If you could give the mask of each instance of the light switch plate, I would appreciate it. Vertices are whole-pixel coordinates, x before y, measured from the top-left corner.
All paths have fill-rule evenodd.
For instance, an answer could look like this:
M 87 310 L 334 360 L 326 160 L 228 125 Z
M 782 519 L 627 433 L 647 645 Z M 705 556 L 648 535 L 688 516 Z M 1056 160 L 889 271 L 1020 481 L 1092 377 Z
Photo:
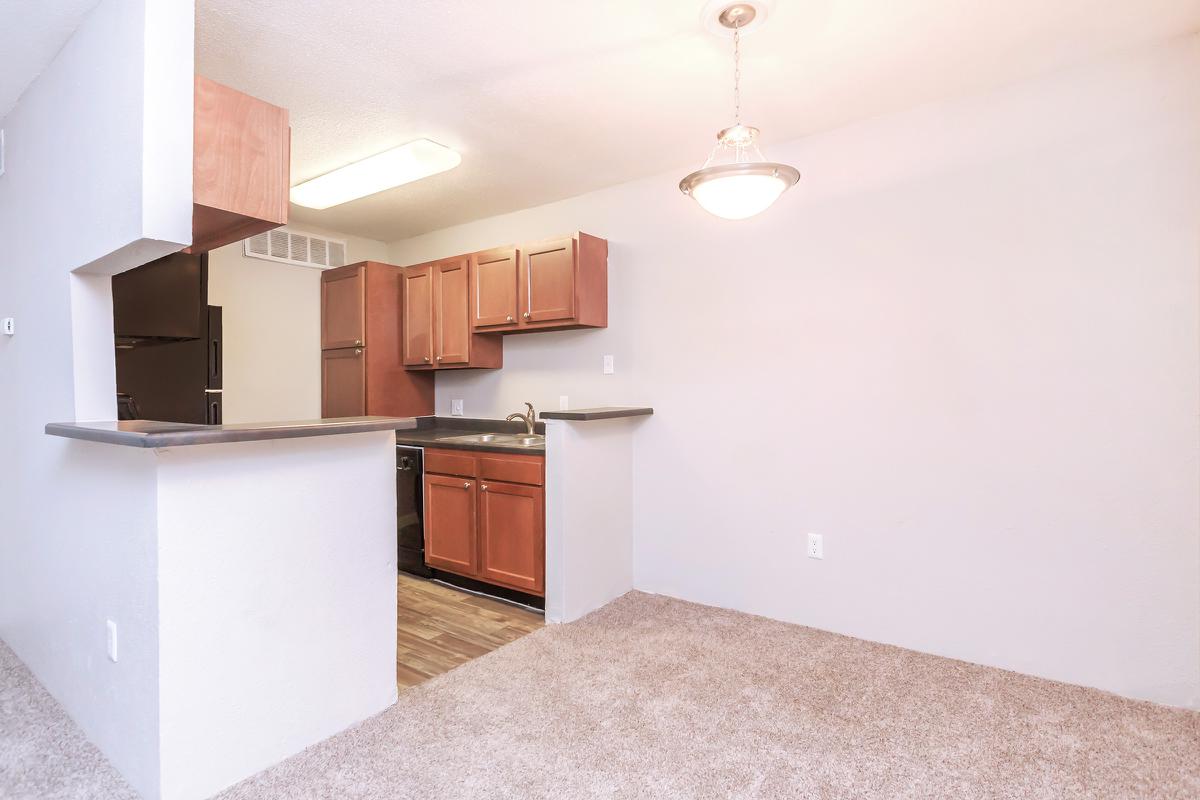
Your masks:
M 603 374 L 614 374 L 614 355 L 604 355 L 603 360 Z
M 463 399 L 452 399 L 451 404 L 451 415 L 456 416 L 462 416 L 464 413 L 464 403 Z
M 5 169 L 5 130 L 0 127 L 0 176 L 4 175 Z
M 4 318 L 0 323 L 0 330 L 3 334 L 11 336 L 15 334 L 15 322 L 14 318 L 10 317 L 8 318 Z

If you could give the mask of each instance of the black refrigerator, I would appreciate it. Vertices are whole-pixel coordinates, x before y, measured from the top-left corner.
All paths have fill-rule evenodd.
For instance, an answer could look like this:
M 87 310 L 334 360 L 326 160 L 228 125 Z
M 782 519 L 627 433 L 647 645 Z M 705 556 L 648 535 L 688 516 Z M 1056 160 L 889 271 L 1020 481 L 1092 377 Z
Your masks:
M 222 424 L 222 338 L 221 307 L 208 305 L 208 256 L 177 253 L 112 277 L 118 410 L 120 418 L 203 424 Z

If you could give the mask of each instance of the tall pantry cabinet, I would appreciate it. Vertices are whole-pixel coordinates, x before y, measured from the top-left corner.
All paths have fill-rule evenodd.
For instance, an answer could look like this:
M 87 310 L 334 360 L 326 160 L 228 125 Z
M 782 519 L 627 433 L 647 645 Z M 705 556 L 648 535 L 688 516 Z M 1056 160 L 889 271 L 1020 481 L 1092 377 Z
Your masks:
M 321 282 L 321 339 L 322 417 L 432 415 L 434 408 L 434 374 L 405 370 L 401 354 L 401 268 L 378 262 L 362 262 L 323 272 Z

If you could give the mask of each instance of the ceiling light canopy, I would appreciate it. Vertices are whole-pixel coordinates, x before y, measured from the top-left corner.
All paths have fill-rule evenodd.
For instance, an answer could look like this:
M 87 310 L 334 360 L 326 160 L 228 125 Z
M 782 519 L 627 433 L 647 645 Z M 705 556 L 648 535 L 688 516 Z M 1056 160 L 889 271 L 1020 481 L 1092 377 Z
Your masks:
M 427 139 L 418 139 L 340 168 L 292 187 L 290 194 L 291 203 L 314 209 L 324 209 L 367 196 L 452 169 L 460 164 L 461 156 L 456 151 Z
M 756 215 L 771 206 L 783 192 L 798 182 L 800 174 L 794 167 L 765 160 L 756 143 L 759 129 L 742 124 L 740 114 L 740 31 L 760 16 L 760 2 L 745 2 L 721 7 L 715 17 L 716 23 L 723 28 L 732 30 L 734 45 L 734 86 L 735 124 L 717 133 L 717 143 L 702 168 L 680 180 L 679 188 L 708 212 L 726 219 L 743 219 Z

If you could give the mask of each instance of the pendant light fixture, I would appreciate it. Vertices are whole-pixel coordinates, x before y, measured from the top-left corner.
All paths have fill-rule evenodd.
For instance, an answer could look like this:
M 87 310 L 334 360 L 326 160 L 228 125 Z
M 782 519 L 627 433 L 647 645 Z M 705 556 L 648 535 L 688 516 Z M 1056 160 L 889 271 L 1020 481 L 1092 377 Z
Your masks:
M 702 168 L 686 176 L 679 184 L 680 190 L 697 201 L 706 211 L 726 219 L 743 219 L 756 215 L 771 206 L 784 191 L 798 182 L 800 174 L 794 167 L 765 160 L 756 143 L 759 129 L 742 124 L 740 113 L 740 48 L 741 30 L 754 21 L 762 5 L 753 1 L 723 6 L 715 18 L 721 28 L 731 30 L 734 46 L 734 124 L 717 133 L 717 143 Z

